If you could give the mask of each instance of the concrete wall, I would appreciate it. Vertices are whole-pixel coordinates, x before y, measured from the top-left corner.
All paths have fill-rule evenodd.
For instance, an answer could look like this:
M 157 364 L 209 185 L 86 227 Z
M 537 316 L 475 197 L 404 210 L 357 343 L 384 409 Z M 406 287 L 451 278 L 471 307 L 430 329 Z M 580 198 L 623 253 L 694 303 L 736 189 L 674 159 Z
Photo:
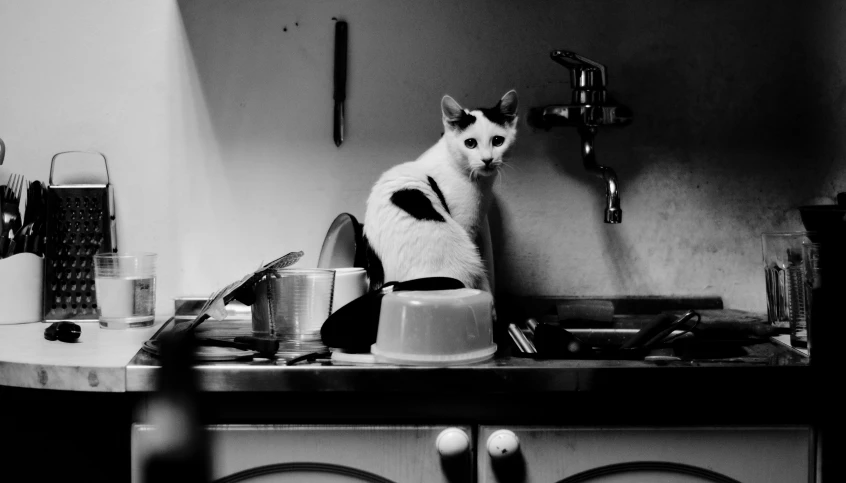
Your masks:
M 68 149 L 97 149 L 108 155 L 117 195 L 120 248 L 160 253 L 159 312 L 171 311 L 172 296 L 208 293 L 260 264 L 289 251 L 305 250 L 304 266 L 315 265 L 325 231 L 336 214 L 347 211 L 362 220 L 369 185 L 390 165 L 414 158 L 441 135 L 438 101 L 445 92 L 468 105 L 491 105 L 509 88 L 517 88 L 522 109 L 569 100 L 569 79 L 565 70 L 548 59 L 550 49 L 570 49 L 608 65 L 611 92 L 636 111 L 632 126 L 600 132 L 596 147 L 599 160 L 618 170 L 625 223 L 616 227 L 601 223 L 604 186 L 582 170 L 575 130 L 534 131 L 523 122 L 511 163 L 499 185 L 494 221 L 498 291 L 518 294 L 607 295 L 709 294 L 723 296 L 727 307 L 765 311 L 759 237 L 764 230 L 801 230 L 796 205 L 827 200 L 846 187 L 844 128 L 845 14 L 841 2 L 693 1 L 336 1 L 0 0 L 0 134 L 9 149 L 0 181 L 13 171 L 46 180 L 51 154 Z M 348 139 L 339 150 L 331 139 L 333 16 L 350 22 Z

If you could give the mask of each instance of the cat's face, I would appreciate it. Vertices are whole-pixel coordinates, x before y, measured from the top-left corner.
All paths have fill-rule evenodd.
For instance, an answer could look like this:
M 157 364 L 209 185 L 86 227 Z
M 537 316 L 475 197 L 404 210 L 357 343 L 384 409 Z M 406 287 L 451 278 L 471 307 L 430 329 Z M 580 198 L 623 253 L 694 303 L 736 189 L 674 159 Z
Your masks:
M 467 172 L 472 178 L 494 176 L 503 162 L 503 156 L 516 139 L 517 105 L 517 96 L 515 91 L 511 90 L 503 96 L 494 108 L 486 108 L 469 110 L 462 108 L 451 96 L 444 96 L 441 102 L 445 138 L 453 159 L 461 170 Z

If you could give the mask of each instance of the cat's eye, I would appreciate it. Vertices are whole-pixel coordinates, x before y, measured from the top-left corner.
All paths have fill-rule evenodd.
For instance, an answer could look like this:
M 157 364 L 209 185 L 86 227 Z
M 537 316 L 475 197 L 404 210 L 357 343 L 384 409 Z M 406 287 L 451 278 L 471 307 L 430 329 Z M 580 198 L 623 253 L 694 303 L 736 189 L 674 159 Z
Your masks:
M 492 139 L 492 143 L 494 147 L 498 147 L 502 145 L 504 143 L 505 139 L 504 137 L 500 136 L 494 136 Z
M 465 146 L 470 149 L 476 148 L 477 146 L 477 141 L 473 138 L 469 138 L 464 141 Z

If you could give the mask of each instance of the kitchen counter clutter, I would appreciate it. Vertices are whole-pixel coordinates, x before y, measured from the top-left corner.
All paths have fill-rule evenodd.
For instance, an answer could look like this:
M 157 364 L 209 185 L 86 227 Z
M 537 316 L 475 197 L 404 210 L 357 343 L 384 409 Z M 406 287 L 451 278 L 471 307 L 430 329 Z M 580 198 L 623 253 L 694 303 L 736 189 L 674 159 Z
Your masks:
M 372 364 L 344 364 L 321 359 L 288 365 L 284 359 L 270 360 L 258 358 L 242 361 L 201 362 L 194 370 L 199 390 L 215 392 L 303 392 L 412 393 L 435 387 L 446 393 L 498 393 L 616 391 L 626 388 L 688 390 L 700 392 L 719 388 L 720 392 L 760 390 L 767 391 L 787 385 L 799 390 L 810 385 L 808 357 L 773 340 L 745 346 L 745 356 L 722 360 L 712 359 L 706 362 L 677 361 L 542 359 L 513 356 L 507 348 L 492 360 L 480 363 L 443 367 Z M 126 391 L 145 392 L 155 390 L 157 374 L 162 370 L 158 358 L 142 350 L 127 365 Z M 198 327 L 198 337 L 233 338 L 236 334 L 249 333 L 250 320 L 211 321 Z
M 777 387 L 808 388 L 811 383 L 808 357 L 774 340 L 747 346 L 743 357 L 706 361 L 578 360 L 546 360 L 512 356 L 508 348 L 502 348 L 494 359 L 480 363 L 447 367 L 409 367 L 378 364 L 333 364 L 325 359 L 288 366 L 283 360 L 256 359 L 243 361 L 202 362 L 195 369 L 200 390 L 216 392 L 262 391 L 267 392 L 414 392 L 433 387 L 445 392 L 469 393 L 618 391 L 625 388 L 656 389 L 671 386 L 677 390 L 687 389 L 698 392 L 719 386 L 720 390 L 770 391 Z M 45 323 L 0 326 L 0 384 L 8 386 L 79 391 L 120 392 L 147 392 L 156 390 L 156 378 L 161 369 L 159 359 L 140 348 L 167 322 L 161 318 L 151 329 L 105 330 L 94 324 L 81 324 L 82 334 L 77 343 L 44 340 Z M 208 321 L 198 327 L 199 335 L 249 333 L 251 323 L 241 315 L 222 321 Z

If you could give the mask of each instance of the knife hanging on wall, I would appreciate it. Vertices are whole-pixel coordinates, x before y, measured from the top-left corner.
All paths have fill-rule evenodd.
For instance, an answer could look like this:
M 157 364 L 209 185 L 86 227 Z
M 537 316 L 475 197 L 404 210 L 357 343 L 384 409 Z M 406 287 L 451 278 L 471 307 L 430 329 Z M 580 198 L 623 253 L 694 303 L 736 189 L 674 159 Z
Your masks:
M 335 144 L 339 147 L 344 140 L 345 109 L 347 66 L 347 47 L 348 31 L 347 22 L 343 21 L 338 21 L 335 26 L 334 76 L 334 95 L 333 93 L 334 104 L 333 137 Z

